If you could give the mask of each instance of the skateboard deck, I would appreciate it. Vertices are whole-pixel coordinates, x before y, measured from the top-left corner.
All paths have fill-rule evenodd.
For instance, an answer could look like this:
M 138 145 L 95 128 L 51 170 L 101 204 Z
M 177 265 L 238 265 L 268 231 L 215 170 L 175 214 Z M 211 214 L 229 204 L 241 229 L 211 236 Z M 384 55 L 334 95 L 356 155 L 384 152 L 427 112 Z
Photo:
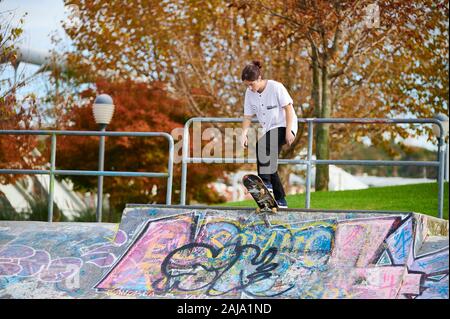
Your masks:
M 257 213 L 262 211 L 267 212 L 271 212 L 276 213 L 279 207 L 276 201 L 265 185 L 261 178 L 259 176 L 252 174 L 246 174 L 242 180 L 244 185 L 255 201 L 258 206 Z

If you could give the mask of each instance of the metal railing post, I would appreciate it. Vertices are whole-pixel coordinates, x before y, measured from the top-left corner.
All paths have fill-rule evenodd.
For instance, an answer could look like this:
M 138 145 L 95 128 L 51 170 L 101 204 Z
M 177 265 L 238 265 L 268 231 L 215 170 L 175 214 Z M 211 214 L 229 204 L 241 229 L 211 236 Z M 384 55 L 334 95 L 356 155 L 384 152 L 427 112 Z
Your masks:
M 444 162 L 444 181 L 449 181 L 449 147 L 448 143 L 444 143 L 445 145 Z
M 98 178 L 97 199 L 97 203 L 96 216 L 97 222 L 101 222 L 102 218 L 102 214 L 103 194 L 103 176 L 99 175 Z M 99 144 L 98 172 L 103 172 L 104 170 L 104 164 L 105 142 L 105 136 L 101 134 Z M 105 133 L 106 129 L 106 124 L 101 124 L 100 127 L 100 131 Z
M 313 123 L 312 119 L 307 121 L 308 129 L 308 139 L 307 160 L 307 165 L 306 186 L 306 196 L 305 200 L 306 200 L 305 206 L 308 210 L 310 207 L 311 186 L 312 158 L 313 136 Z
M 439 160 L 438 177 L 438 212 L 439 218 L 443 218 L 443 214 L 444 194 L 444 172 L 445 150 L 444 139 L 442 136 L 442 129 L 441 131 L 440 138 L 438 138 L 439 148 L 439 152 L 438 156 Z
M 168 138 L 169 146 L 169 150 L 168 171 L 167 183 L 166 200 L 166 204 L 169 205 L 171 204 L 172 189 L 173 177 L 173 168 L 174 148 L 174 142 L 171 136 Z
M 182 166 L 181 179 L 180 202 L 181 206 L 186 204 L 187 170 L 187 163 L 189 155 L 189 147 L 190 141 L 189 128 L 190 124 L 193 120 L 194 119 L 189 119 L 185 124 L 183 134 L 182 158 Z
M 52 134 L 51 137 L 51 158 L 50 162 L 49 181 L 48 207 L 48 221 L 50 224 L 53 220 L 54 187 L 55 174 L 54 173 L 55 169 L 56 155 L 56 134 Z

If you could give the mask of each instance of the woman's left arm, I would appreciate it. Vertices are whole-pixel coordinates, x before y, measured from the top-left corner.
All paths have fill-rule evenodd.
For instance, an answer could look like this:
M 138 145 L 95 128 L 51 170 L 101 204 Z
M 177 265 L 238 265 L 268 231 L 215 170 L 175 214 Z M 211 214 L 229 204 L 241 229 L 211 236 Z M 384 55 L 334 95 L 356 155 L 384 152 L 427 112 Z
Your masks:
M 284 107 L 284 109 L 286 114 L 285 119 L 286 117 L 286 141 L 289 146 L 292 144 L 295 138 L 294 134 L 292 132 L 292 123 L 294 116 L 294 112 L 293 105 L 291 104 L 289 104 Z

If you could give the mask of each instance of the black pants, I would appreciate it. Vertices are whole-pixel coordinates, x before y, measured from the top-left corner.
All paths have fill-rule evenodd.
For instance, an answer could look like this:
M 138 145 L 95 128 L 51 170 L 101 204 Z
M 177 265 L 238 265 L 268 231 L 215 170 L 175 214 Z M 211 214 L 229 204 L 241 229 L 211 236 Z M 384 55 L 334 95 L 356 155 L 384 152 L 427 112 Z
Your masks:
M 257 163 L 258 174 L 264 182 L 272 184 L 275 199 L 278 200 L 285 197 L 285 192 L 278 174 L 278 157 L 282 147 L 286 142 L 285 136 L 286 134 L 286 127 L 279 127 L 269 131 L 260 139 L 258 141 L 256 145 Z

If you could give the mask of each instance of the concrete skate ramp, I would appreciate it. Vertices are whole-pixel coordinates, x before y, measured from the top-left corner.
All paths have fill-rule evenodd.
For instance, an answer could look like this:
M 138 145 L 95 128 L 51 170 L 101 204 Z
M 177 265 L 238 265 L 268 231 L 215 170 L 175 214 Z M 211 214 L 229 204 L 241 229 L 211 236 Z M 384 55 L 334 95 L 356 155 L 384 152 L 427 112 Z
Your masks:
M 243 209 L 228 210 L 156 207 L 129 207 L 124 214 L 120 228 L 128 237 L 131 242 L 126 249 L 119 247 L 113 252 L 119 259 L 104 275 L 96 286 L 99 291 L 125 295 L 137 295 L 157 297 L 206 298 L 448 298 L 448 222 L 418 214 L 325 213 L 315 212 L 284 211 L 268 217 L 270 223 L 269 228 L 260 216 Z
M 116 224 L 82 223 L 59 223 L 8 221 L 0 221 L 0 298 L 97 298 L 105 295 L 99 294 L 92 288 L 106 267 L 110 267 L 116 259 L 110 252 L 111 248 L 122 244 L 124 239 Z
M 328 212 L 285 210 L 275 215 L 269 215 L 266 220 L 249 209 L 150 205 L 145 206 L 129 205 L 125 210 L 118 231 L 112 224 L 54 224 L 40 223 L 27 227 L 19 227 L 24 222 L 0 222 L 0 298 L 115 298 L 120 297 L 143 298 L 424 298 L 449 298 L 448 263 L 448 221 L 413 213 Z

